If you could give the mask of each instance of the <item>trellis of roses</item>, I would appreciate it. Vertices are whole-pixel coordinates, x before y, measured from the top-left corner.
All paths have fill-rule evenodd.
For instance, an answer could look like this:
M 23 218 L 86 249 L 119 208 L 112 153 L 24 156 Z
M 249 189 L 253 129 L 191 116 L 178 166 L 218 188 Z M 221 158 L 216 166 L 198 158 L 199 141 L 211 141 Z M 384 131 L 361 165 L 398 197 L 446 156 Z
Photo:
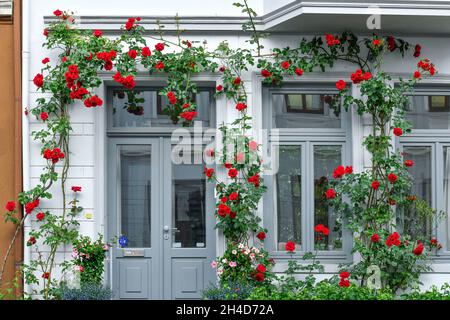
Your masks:
M 266 189 L 262 180 L 263 171 L 258 142 L 248 135 L 252 120 L 247 113 L 247 94 L 241 76 L 251 65 L 259 68 L 266 84 L 280 86 L 285 76 L 299 76 L 319 69 L 324 71 L 340 61 L 356 65 L 358 69 L 351 77 L 352 83 L 360 85 L 362 94 L 370 99 L 356 99 L 348 95 L 347 80 L 341 80 L 336 85 L 341 93 L 329 102 L 337 106 L 342 102 L 345 108 L 355 105 L 360 115 L 369 114 L 376 120 L 374 134 L 364 142 L 375 159 L 373 171 L 359 174 L 344 171 L 339 177 L 342 183 L 330 188 L 324 196 L 333 202 L 336 209 L 347 213 L 356 208 L 357 202 L 366 209 L 357 212 L 359 217 L 350 220 L 350 229 L 359 232 L 354 250 L 362 253 L 365 263 L 374 261 L 373 242 L 367 241 L 367 236 L 387 237 L 393 212 L 392 203 L 387 206 L 385 200 L 403 201 L 408 183 L 408 176 L 399 155 L 391 155 L 389 130 L 383 131 L 393 120 L 397 129 L 407 127 L 401 109 L 405 102 L 401 96 L 425 74 L 432 74 L 436 71 L 430 61 L 422 60 L 418 65 L 420 69 L 409 82 L 397 89 L 389 85 L 390 77 L 381 71 L 373 75 L 369 70 L 376 70 L 385 54 L 404 54 L 413 47 L 399 38 L 374 36 L 361 39 L 349 32 L 302 40 L 297 48 L 275 48 L 264 54 L 262 40 L 266 35 L 256 31 L 253 22 L 254 13 L 245 0 L 234 4 L 250 17 L 243 30 L 251 32 L 250 43 L 256 46 L 255 50 L 230 47 L 225 40 L 212 52 L 204 45 L 184 38 L 178 24 L 176 41 L 166 40 L 162 26 L 158 30 L 158 36 L 144 36 L 145 31 L 138 17 L 128 19 L 119 38 L 109 39 L 99 30 L 79 30 L 72 12 L 56 10 L 57 21 L 44 30 L 45 48 L 58 53 L 57 61 L 42 59 L 42 71 L 35 76 L 33 81 L 38 90 L 46 95 L 36 100 L 36 105 L 28 112 L 42 121 L 44 128 L 32 133 L 34 139 L 42 144 L 41 155 L 47 163 L 37 186 L 18 195 L 18 203 L 24 206 L 25 213 L 20 217 L 15 201 L 8 202 L 6 218 L 17 225 L 17 231 L 5 256 L 0 273 L 0 285 L 4 268 L 14 242 L 27 219 L 34 215 L 37 221 L 26 243 L 33 247 L 38 257 L 23 269 L 25 282 L 38 285 L 41 280 L 35 275 L 41 272 L 44 288 L 40 293 L 47 299 L 51 297 L 51 286 L 57 283 L 53 276 L 55 256 L 59 246 L 73 244 L 78 237 L 76 216 L 83 210 L 78 204 L 76 196 L 81 187 L 72 186 L 73 200 L 67 203 L 67 181 L 70 164 L 69 140 L 71 130 L 70 109 L 84 106 L 88 108 L 102 107 L 104 103 L 94 90 L 103 83 L 98 74 L 101 70 L 111 71 L 113 80 L 121 85 L 128 99 L 125 108 L 131 113 L 141 116 L 143 100 L 135 89 L 135 77 L 142 67 L 150 74 L 163 74 L 167 76 L 166 84 L 159 94 L 167 96 L 169 103 L 164 110 L 173 122 L 188 126 L 192 124 L 197 114 L 193 96 L 198 91 L 193 76 L 203 72 L 217 72 L 221 74 L 221 84 L 216 87 L 216 96 L 222 96 L 234 102 L 239 115 L 234 122 L 219 128 L 223 138 L 221 150 L 206 150 L 206 156 L 217 159 L 221 166 L 204 168 L 208 180 L 215 183 L 218 197 L 215 212 L 218 227 L 227 238 L 227 248 L 219 264 L 228 261 L 221 269 L 222 278 L 234 279 L 238 269 L 240 279 L 261 282 L 271 278 L 270 269 L 274 263 L 262 247 L 267 231 L 262 228 L 256 211 L 258 204 Z M 56 183 L 60 184 L 63 197 L 61 214 L 42 210 L 40 206 L 42 200 L 51 199 L 50 188 Z M 248 244 L 252 232 L 262 245 L 257 248 L 258 258 L 250 261 L 243 259 L 243 269 L 229 258 L 256 249 Z M 372 180 L 384 183 L 380 192 L 370 191 L 366 185 Z M 372 214 L 374 225 L 380 224 L 379 228 L 366 227 L 364 217 Z M 416 250 L 402 243 L 405 248 L 414 252 L 407 264 L 416 266 Z M 395 173 L 399 180 L 394 187 L 389 184 L 388 172 Z M 43 254 L 35 244 L 40 238 L 50 251 Z M 225 170 L 227 180 L 219 180 L 216 170 Z M 415 45 L 414 56 L 420 56 L 420 45 Z M 352 187 L 358 186 L 359 195 L 350 194 Z M 349 193 L 351 203 L 342 200 Z M 394 99 L 390 101 L 381 98 L 381 94 Z M 369 199 L 361 197 L 368 190 Z

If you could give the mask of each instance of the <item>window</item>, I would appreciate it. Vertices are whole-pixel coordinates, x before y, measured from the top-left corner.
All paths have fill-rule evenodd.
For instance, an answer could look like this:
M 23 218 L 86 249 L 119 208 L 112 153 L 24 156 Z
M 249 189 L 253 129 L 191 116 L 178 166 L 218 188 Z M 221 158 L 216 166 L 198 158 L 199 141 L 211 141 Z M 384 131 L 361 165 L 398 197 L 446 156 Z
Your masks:
M 113 88 L 110 92 L 110 101 L 112 101 L 112 107 L 111 118 L 109 122 L 112 129 L 119 128 L 159 128 L 163 127 L 170 128 L 175 128 L 180 125 L 174 125 L 169 116 L 165 114 L 164 109 L 168 107 L 169 103 L 167 97 L 158 93 L 163 88 L 155 87 L 142 87 L 135 90 L 138 94 L 137 98 L 142 98 L 137 105 L 129 104 L 126 90 Z M 215 119 L 215 114 L 213 90 L 209 88 L 203 87 L 198 89 L 200 90 L 192 99 L 196 102 L 198 115 L 195 121 L 202 121 L 204 127 L 213 127 L 212 119 Z
M 348 145 L 349 138 L 347 130 L 348 124 L 347 113 L 333 110 L 329 105 L 330 101 L 337 92 L 334 84 L 307 85 L 299 84 L 277 88 L 263 88 L 264 127 L 268 130 L 268 137 L 272 159 L 278 169 L 274 175 L 264 177 L 269 189 L 264 200 L 264 223 L 269 232 L 266 244 L 273 253 L 284 252 L 286 241 L 295 241 L 298 253 L 318 250 L 320 258 L 345 260 L 350 253 L 351 237 L 342 229 L 343 219 L 328 206 L 324 195 L 335 168 L 341 164 L 349 164 Z M 330 234 L 325 239 L 325 246 L 319 246 L 313 229 L 316 224 L 325 224 L 330 230 Z
M 407 107 L 406 117 L 411 122 L 414 129 L 450 129 L 450 92 L 446 92 L 436 87 L 420 87 L 415 90 L 414 95 L 409 96 L 409 103 Z
M 446 88 L 434 85 L 424 85 L 415 88 L 414 95 L 410 96 L 410 101 L 406 113 L 407 118 L 412 124 L 412 132 L 399 138 L 398 142 L 405 159 L 414 160 L 414 166 L 407 168 L 413 178 L 413 183 L 411 194 L 416 196 L 416 201 L 412 201 L 408 207 L 397 209 L 397 227 L 404 233 L 410 234 L 412 237 L 427 240 L 435 236 L 443 248 L 436 252 L 436 258 L 450 258 L 450 223 L 448 215 L 450 208 L 450 165 L 447 164 L 450 154 L 450 91 Z M 435 210 L 435 217 L 431 218 L 429 206 Z

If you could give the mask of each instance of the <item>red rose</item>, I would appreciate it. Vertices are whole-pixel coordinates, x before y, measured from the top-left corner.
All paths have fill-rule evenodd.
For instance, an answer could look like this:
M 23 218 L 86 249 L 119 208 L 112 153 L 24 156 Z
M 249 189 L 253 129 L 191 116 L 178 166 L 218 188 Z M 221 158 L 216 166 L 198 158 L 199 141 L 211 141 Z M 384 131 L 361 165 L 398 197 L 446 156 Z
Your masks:
M 229 214 L 230 214 L 231 210 L 226 204 L 221 203 L 221 204 L 218 205 L 218 212 L 219 216 L 223 218 L 224 217 Z
M 371 242 L 376 243 L 380 242 L 379 241 L 379 236 L 378 234 L 374 234 L 373 236 L 372 234 L 371 241 Z
M 336 88 L 341 91 L 345 89 L 346 87 L 346 82 L 343 80 L 338 80 L 340 81 L 336 82 Z
M 415 71 L 413 75 L 413 76 L 415 79 L 419 79 L 421 77 L 421 73 L 419 71 Z
M 252 176 L 247 179 L 248 182 L 252 184 L 257 188 L 260 186 L 260 178 L 258 174 L 257 174 L 253 176 Z
M 155 49 L 160 52 L 164 50 L 165 46 L 164 43 L 158 43 L 155 45 Z
M 372 42 L 372 44 L 376 47 L 378 47 L 381 43 L 379 39 L 374 39 Z
M 329 234 L 329 229 L 322 224 L 317 224 L 319 225 L 316 225 L 314 229 L 316 231 L 314 232 L 320 233 L 326 236 L 330 235 Z
M 423 253 L 424 247 L 422 243 L 418 243 L 420 244 L 413 250 L 413 252 L 416 256 L 420 256 Z
M 46 149 L 43 154 L 44 159 L 49 160 L 51 160 L 53 164 L 57 163 L 59 160 L 64 158 L 65 156 L 63 152 L 58 148 L 54 148 L 53 150 L 49 149 Z
M 241 102 L 236 104 L 236 108 L 238 111 L 242 111 L 246 109 L 247 107 L 248 106 L 244 103 Z
M 295 72 L 298 76 L 302 76 L 304 71 L 303 70 L 303 69 L 296 67 Z
M 285 250 L 288 252 L 294 252 L 295 250 L 295 246 L 296 246 L 294 242 L 292 241 L 288 241 L 285 245 Z
M 334 190 L 330 188 L 330 190 L 329 188 L 326 192 L 326 198 L 329 199 L 334 199 L 336 195 L 336 194 Z
M 101 106 L 103 105 L 103 101 L 96 95 L 95 95 L 88 98 L 84 101 L 84 105 L 89 108 L 94 107 Z
M 205 166 L 204 172 L 207 177 L 210 178 L 214 175 L 214 169 L 210 168 L 206 168 Z
M 131 50 L 128 52 L 128 56 L 132 59 L 135 59 L 137 56 L 137 51 L 135 50 Z
M 165 64 L 162 62 L 158 62 L 155 66 L 156 69 L 161 70 L 165 68 Z
M 333 175 L 333 176 L 335 179 L 340 178 L 345 174 L 345 167 L 341 165 L 339 166 L 334 170 Z
M 261 75 L 266 78 L 271 76 L 271 74 L 267 69 L 263 69 L 261 72 Z
M 393 129 L 393 134 L 397 136 L 402 136 L 403 134 L 403 132 L 401 128 L 396 127 L 396 128 Z
M 237 77 L 235 78 L 233 83 L 235 84 L 233 85 L 239 85 L 241 82 L 241 78 L 239 77 Z
M 229 195 L 229 199 L 232 201 L 234 201 L 238 200 L 239 196 L 238 193 L 234 192 L 233 192 Z
M 5 205 L 6 210 L 10 212 L 14 211 L 16 207 L 16 203 L 13 201 L 9 201 L 8 203 L 7 201 L 6 207 Z
M 35 244 L 36 242 L 36 238 L 34 236 L 30 236 L 29 240 L 27 241 L 27 245 L 30 246 Z
M 406 167 L 410 167 L 414 165 L 414 161 L 412 160 L 406 160 L 405 159 L 404 164 Z
M 82 187 L 78 186 L 72 186 L 71 189 L 73 192 L 80 192 L 82 191 Z
M 350 273 L 346 271 L 344 271 L 340 273 L 340 278 L 343 279 L 348 278 L 350 277 Z
M 48 57 L 42 60 L 42 64 L 46 64 L 50 62 L 50 60 Z
M 42 278 L 47 279 L 49 279 L 50 275 L 50 273 L 46 272 L 42 274 Z
M 263 241 L 266 237 L 266 233 L 262 231 L 258 233 L 256 237 L 261 241 Z
M 59 17 L 60 16 L 64 13 L 60 10 L 58 9 L 53 12 L 54 15 Z
M 226 197 L 222 197 L 221 200 L 221 202 L 225 203 L 228 202 L 228 198 Z
M 418 44 L 416 44 L 415 49 L 413 56 L 417 58 L 418 57 L 419 57 L 421 53 L 421 49 L 422 49 L 420 45 Z
M 234 219 L 235 217 L 236 219 L 236 212 L 230 212 L 230 218 Z
M 281 67 L 286 70 L 290 67 L 290 65 L 289 61 L 284 61 L 281 63 Z
M 38 221 L 42 221 L 45 217 L 45 213 L 41 212 L 39 212 L 36 216 L 36 218 Z
M 238 174 L 238 170 L 234 169 L 236 168 L 231 168 L 230 170 L 229 168 L 228 175 L 229 177 L 235 179 Z
M 37 199 L 31 202 L 27 203 L 26 202 L 25 209 L 27 214 L 30 214 L 38 205 L 39 207 L 39 201 L 40 203 L 39 199 Z
M 48 118 L 48 114 L 45 112 L 41 112 L 40 116 L 41 120 L 46 121 Z
M 264 281 L 265 277 L 266 276 L 262 273 L 256 273 L 255 278 L 256 281 L 260 282 Z
M 34 77 L 33 81 L 35 85 L 39 88 L 41 88 L 43 86 L 44 82 L 44 78 L 42 74 L 38 74 Z
M 339 281 L 339 286 L 342 287 L 348 287 L 350 286 L 350 282 L 349 281 L 345 279 L 341 279 L 340 283 Z
M 358 84 L 363 81 L 366 81 L 372 78 L 372 74 L 369 72 L 362 73 L 364 72 L 360 69 L 358 69 L 351 75 L 351 79 L 354 84 Z
M 351 174 L 353 173 L 353 169 L 352 166 L 346 166 L 345 169 L 345 173 L 347 174 Z
M 340 40 L 336 38 L 332 35 L 330 34 L 326 34 L 325 37 L 327 44 L 327 45 L 331 47 L 335 45 L 339 45 L 340 44 Z
M 134 27 L 135 19 L 133 18 L 129 18 L 125 25 L 125 29 L 128 31 L 129 31 Z
M 49 33 L 49 31 L 46 27 L 43 32 L 43 35 L 46 37 L 48 37 Z
M 100 30 L 95 30 L 93 33 L 94 36 L 97 37 L 97 38 L 102 36 L 103 34 L 104 33 Z
M 378 190 L 380 185 L 380 183 L 378 181 L 374 180 L 371 185 L 371 188 L 375 190 Z
M 150 51 L 149 47 L 145 46 L 147 47 L 143 47 L 141 51 L 141 55 L 144 57 L 152 56 L 151 55 L 151 49 Z
M 222 65 L 219 69 L 220 72 L 224 72 L 226 68 L 223 66 Z
M 221 85 L 217 85 L 216 90 L 219 92 L 223 90 L 223 86 Z
M 390 36 L 387 38 L 389 51 L 393 52 L 396 48 L 396 43 L 394 37 Z
M 257 271 L 261 273 L 265 273 L 266 272 L 266 268 L 263 264 L 259 264 L 257 267 Z
M 395 182 L 397 179 L 398 178 L 396 174 L 392 173 L 391 172 L 388 176 L 388 179 L 392 184 L 395 183 Z
M 195 111 L 186 111 L 182 113 L 181 112 L 180 117 L 185 119 L 187 121 L 191 121 L 197 116 L 197 112 Z
M 391 245 L 398 246 L 401 244 L 400 237 L 400 236 L 397 232 L 393 232 L 386 240 L 385 244 L 389 247 L 393 246 Z

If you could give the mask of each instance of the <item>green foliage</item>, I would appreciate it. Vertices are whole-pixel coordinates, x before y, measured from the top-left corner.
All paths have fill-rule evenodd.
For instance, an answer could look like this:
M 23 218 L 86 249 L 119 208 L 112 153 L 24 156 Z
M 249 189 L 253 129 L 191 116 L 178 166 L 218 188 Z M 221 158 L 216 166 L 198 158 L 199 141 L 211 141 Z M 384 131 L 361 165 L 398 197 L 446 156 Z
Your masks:
M 75 240 L 73 244 L 73 258 L 72 264 L 77 267 L 80 273 L 80 281 L 82 287 L 86 284 L 102 285 L 103 279 L 104 262 L 109 246 L 108 244 L 104 243 L 102 235 L 99 235 L 98 239 L 94 242 L 90 237 L 82 236 Z
M 450 300 L 450 284 L 446 283 L 439 288 L 435 286 L 433 286 L 428 290 L 424 292 L 421 292 L 417 290 L 415 292 L 404 294 L 400 297 L 405 300 Z

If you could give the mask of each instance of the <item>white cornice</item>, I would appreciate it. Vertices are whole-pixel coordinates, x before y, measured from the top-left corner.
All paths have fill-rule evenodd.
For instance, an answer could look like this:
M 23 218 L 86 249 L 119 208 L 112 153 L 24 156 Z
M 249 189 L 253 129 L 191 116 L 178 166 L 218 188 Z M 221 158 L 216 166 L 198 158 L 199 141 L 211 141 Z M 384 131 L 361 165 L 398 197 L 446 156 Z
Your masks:
M 375 13 L 385 16 L 437 17 L 450 17 L 450 1 L 356 1 L 349 0 L 340 2 L 322 1 L 295 1 L 275 10 L 253 19 L 258 30 L 269 30 L 290 19 L 304 15 L 358 15 L 363 16 Z M 240 32 L 242 24 L 247 21 L 247 16 L 184 16 L 180 15 L 180 23 L 183 30 L 195 32 Z M 114 32 L 120 29 L 129 16 L 113 16 L 86 15 L 77 17 L 80 28 L 100 28 L 107 32 Z M 175 16 L 162 16 L 152 15 L 150 16 L 141 16 L 140 24 L 148 30 L 154 30 L 158 27 L 155 21 L 159 20 L 161 24 L 165 26 L 165 30 L 169 32 L 176 30 Z M 45 25 L 57 20 L 55 16 L 44 16 Z

